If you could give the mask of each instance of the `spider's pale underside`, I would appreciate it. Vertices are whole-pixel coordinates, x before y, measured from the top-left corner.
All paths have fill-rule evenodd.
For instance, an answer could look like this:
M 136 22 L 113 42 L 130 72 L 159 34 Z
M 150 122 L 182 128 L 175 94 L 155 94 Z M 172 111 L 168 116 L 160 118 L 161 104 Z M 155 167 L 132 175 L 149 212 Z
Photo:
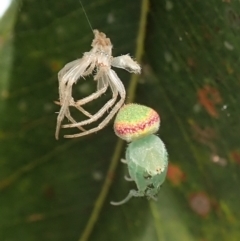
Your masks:
M 94 38 L 92 44 L 92 48 L 89 52 L 85 52 L 82 58 L 71 62 L 65 65 L 58 73 L 59 87 L 59 101 L 58 103 L 61 107 L 57 119 L 55 138 L 58 139 L 60 128 L 77 128 L 81 130 L 81 132 L 76 134 L 63 136 L 66 138 L 72 138 L 84 136 L 98 131 L 105 127 L 108 123 L 118 111 L 125 101 L 126 94 L 125 89 L 121 81 L 115 72 L 111 68 L 111 66 L 124 69 L 131 73 L 139 74 L 141 71 L 139 64 L 132 59 L 129 55 L 124 55 L 116 57 L 112 57 L 112 45 L 110 40 L 104 33 L 94 30 Z M 78 79 L 83 78 L 93 73 L 94 70 L 94 80 L 97 81 L 97 91 L 86 97 L 75 101 L 72 96 L 72 86 L 76 83 Z M 83 108 L 82 106 L 101 96 L 110 87 L 112 94 L 112 98 L 98 111 L 92 115 Z M 89 118 L 78 123 L 71 115 L 70 110 L 70 106 L 74 107 L 87 117 Z M 87 130 L 82 127 L 101 119 L 100 118 L 107 113 L 107 115 L 97 126 Z M 60 126 L 65 116 L 71 123 Z M 117 101 L 119 95 L 121 99 Z M 106 112 L 111 109 L 109 113 Z

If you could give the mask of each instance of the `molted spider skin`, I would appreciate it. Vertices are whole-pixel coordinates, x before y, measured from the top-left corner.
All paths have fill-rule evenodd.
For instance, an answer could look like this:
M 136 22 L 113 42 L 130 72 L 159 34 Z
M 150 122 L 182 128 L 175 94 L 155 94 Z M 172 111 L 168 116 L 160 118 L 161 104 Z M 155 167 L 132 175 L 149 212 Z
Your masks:
M 124 55 L 117 57 L 112 57 L 112 44 L 109 38 L 107 38 L 105 34 L 97 30 L 93 30 L 94 38 L 92 42 L 92 48 L 89 52 L 85 52 L 82 58 L 73 61 L 65 65 L 58 73 L 59 87 L 59 102 L 55 102 L 61 106 L 61 108 L 58 115 L 55 136 L 58 139 L 60 128 L 76 128 L 80 129 L 81 133 L 63 136 L 66 138 L 74 138 L 84 136 L 98 131 L 104 128 L 118 111 L 124 103 L 126 96 L 125 88 L 121 81 L 111 66 L 124 69 L 131 73 L 139 74 L 141 71 L 141 66 L 128 55 Z M 74 100 L 72 93 L 72 86 L 80 79 L 82 79 L 86 76 L 93 74 L 94 72 L 94 79 L 97 83 L 97 89 L 95 92 L 84 98 L 79 100 Z M 98 111 L 94 114 L 91 114 L 82 107 L 84 105 L 98 98 L 107 91 L 109 86 L 112 93 L 112 98 Z M 78 123 L 72 116 L 70 112 L 70 107 L 73 106 L 88 118 Z M 86 130 L 83 126 L 96 122 L 105 115 L 107 115 L 96 127 Z M 62 122 L 65 117 L 72 123 L 63 125 Z

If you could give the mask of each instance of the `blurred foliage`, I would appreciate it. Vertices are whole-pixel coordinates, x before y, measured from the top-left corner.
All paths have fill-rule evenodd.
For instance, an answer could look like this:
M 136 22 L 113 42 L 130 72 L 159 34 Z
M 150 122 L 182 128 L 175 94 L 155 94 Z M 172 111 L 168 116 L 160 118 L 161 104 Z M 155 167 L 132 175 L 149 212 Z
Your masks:
M 124 182 L 123 176 L 126 171 L 123 165 L 119 165 L 116 173 L 111 176 L 113 185 L 88 240 L 149 240 L 174 241 L 179 240 L 216 241 L 236 241 L 240 239 L 239 205 L 240 197 L 240 143 L 239 139 L 240 127 L 239 95 L 240 81 L 239 67 L 240 15 L 240 2 L 235 0 L 187 1 L 165 1 L 151 0 L 147 22 L 144 49 L 144 57 L 142 61 L 143 72 L 139 80 L 135 102 L 147 105 L 157 110 L 161 117 L 161 128 L 159 134 L 167 146 L 170 162 L 167 180 L 161 189 L 158 202 L 151 202 L 143 198 L 136 198 L 119 207 L 113 207 L 108 202 L 121 200 L 135 184 Z M 38 1 L 24 0 L 14 2 L 0 21 L 0 198 L 0 241 L 45 241 L 78 240 L 90 218 L 97 198 L 103 187 L 104 180 L 118 141 L 112 129 L 112 122 L 106 128 L 98 133 L 86 137 L 70 140 L 63 138 L 63 129 L 59 142 L 54 139 L 56 113 L 60 108 L 52 102 L 58 99 L 58 89 L 57 72 L 68 62 L 81 57 L 84 52 L 89 51 L 93 35 L 78 0 L 61 1 L 47 0 Z M 135 54 L 140 21 L 141 1 L 112 0 L 92 0 L 82 2 L 92 26 L 106 33 L 114 45 L 113 56 L 129 53 L 132 57 Z M 93 92 L 97 84 L 90 78 L 79 81 L 75 88 L 75 94 L 79 99 Z M 93 114 L 110 97 L 110 92 L 86 106 Z M 121 70 L 116 70 L 127 89 L 131 75 Z M 124 156 L 125 147 L 118 159 Z

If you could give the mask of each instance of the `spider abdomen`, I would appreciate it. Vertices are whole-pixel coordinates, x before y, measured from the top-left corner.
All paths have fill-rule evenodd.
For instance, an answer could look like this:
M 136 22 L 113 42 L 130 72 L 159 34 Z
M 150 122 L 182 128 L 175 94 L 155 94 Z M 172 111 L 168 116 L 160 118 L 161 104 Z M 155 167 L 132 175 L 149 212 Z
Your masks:
M 157 194 L 158 189 L 164 181 L 166 176 L 168 163 L 168 156 L 167 151 L 164 144 L 158 136 L 154 135 L 150 135 L 135 141 L 129 144 L 126 153 L 126 159 L 128 166 L 129 173 L 130 177 L 134 180 L 137 186 L 140 191 L 146 191 L 146 189 L 155 189 Z M 150 188 L 150 184 L 153 186 Z

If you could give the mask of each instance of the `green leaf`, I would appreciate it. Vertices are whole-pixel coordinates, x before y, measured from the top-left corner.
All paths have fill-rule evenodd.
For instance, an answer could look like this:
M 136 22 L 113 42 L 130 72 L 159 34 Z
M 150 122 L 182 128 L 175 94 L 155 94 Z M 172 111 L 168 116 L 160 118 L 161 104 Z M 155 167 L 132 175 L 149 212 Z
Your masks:
M 59 1 L 49 0 L 35 1 L 13 1 L 11 6 L 0 21 L 0 146 L 0 238 L 5 241 L 118 240 L 135 240 L 164 241 L 189 240 L 206 241 L 210 240 L 225 241 L 240 240 L 239 210 L 240 158 L 239 124 L 240 114 L 238 110 L 240 81 L 238 72 L 239 58 L 240 4 L 236 1 L 168 1 L 151 0 L 148 13 L 148 0 L 136 1 L 119 0 L 89 1 L 82 2 L 93 29 L 98 29 L 106 34 L 114 45 L 113 57 L 128 53 L 141 63 L 143 72 L 139 79 L 120 69 L 116 70 L 127 90 L 127 101 L 146 105 L 155 109 L 161 116 L 161 126 L 159 135 L 166 145 L 169 155 L 169 170 L 167 178 L 160 191 L 157 203 L 143 198 L 134 198 L 124 205 L 117 207 L 110 205 L 110 201 L 121 201 L 135 185 L 124 180 L 127 169 L 118 161 L 124 156 L 127 144 L 119 140 L 114 134 L 111 122 L 107 127 L 95 134 L 70 140 L 62 137 L 70 130 L 61 130 L 59 142 L 55 140 L 54 136 L 58 106 L 54 104 L 58 97 L 58 86 L 57 73 L 67 63 L 81 57 L 83 53 L 90 50 L 93 34 L 78 0 Z M 96 90 L 96 84 L 91 77 L 79 81 L 74 87 L 74 94 L 78 100 Z M 108 93 L 85 107 L 94 114 L 112 95 Z

